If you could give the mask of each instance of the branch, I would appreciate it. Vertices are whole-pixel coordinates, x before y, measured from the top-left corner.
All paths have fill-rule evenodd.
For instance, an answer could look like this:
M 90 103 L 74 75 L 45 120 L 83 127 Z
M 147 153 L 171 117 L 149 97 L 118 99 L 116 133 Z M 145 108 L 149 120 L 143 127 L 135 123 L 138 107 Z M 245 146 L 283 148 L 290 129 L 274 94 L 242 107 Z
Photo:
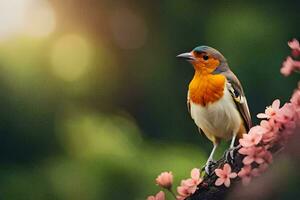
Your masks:
M 205 175 L 202 182 L 198 186 L 199 189 L 185 200 L 224 200 L 234 187 L 230 187 L 228 188 L 224 186 L 215 186 L 215 183 L 218 177 L 217 177 L 215 173 L 210 174 L 212 175 Z M 239 145 L 233 149 L 234 155 L 233 153 L 233 158 L 231 163 L 232 171 L 238 173 L 244 165 L 242 161 L 245 156 L 237 152 L 242 147 Z M 216 171 L 214 170 L 220 168 L 226 163 L 227 163 L 226 158 L 226 154 L 224 154 L 222 158 L 218 160 L 214 166 L 211 167 L 212 171 Z M 282 146 L 277 145 L 273 147 L 270 151 L 274 154 L 278 153 L 282 150 Z M 240 184 L 241 180 L 239 178 L 232 181 L 232 185 Z

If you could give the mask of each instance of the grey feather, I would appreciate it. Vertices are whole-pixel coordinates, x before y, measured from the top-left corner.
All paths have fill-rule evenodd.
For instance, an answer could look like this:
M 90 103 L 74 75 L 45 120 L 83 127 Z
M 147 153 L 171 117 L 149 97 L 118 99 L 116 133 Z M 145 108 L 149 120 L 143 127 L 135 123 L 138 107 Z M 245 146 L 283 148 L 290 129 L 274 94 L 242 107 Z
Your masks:
M 252 122 L 250 113 L 247 101 L 242 87 L 240 82 L 233 72 L 228 68 L 228 69 L 220 73 L 222 74 L 226 77 L 227 81 L 227 86 L 230 92 L 243 119 L 245 123 L 246 128 L 247 132 L 252 126 Z

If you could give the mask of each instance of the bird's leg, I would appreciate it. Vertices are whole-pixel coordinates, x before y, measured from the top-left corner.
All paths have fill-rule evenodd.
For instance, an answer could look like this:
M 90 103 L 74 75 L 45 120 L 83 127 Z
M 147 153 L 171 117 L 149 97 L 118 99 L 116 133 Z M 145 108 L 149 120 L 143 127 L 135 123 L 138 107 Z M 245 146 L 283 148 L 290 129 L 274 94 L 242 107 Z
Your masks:
M 227 151 L 226 149 L 225 156 L 226 161 L 231 163 L 231 162 L 234 158 L 234 150 L 235 150 L 234 148 L 235 142 L 237 135 L 238 134 L 233 134 L 233 136 L 231 142 L 230 147 Z
M 238 134 L 234 134 L 231 141 L 230 148 L 231 150 L 234 146 L 235 142 L 237 135 Z
M 211 174 L 211 165 L 215 164 L 215 163 L 213 159 L 214 154 L 216 149 L 217 149 L 218 145 L 218 143 L 214 143 L 214 146 L 207 161 L 205 165 L 202 169 L 201 171 L 206 170 L 204 171 L 208 174 Z

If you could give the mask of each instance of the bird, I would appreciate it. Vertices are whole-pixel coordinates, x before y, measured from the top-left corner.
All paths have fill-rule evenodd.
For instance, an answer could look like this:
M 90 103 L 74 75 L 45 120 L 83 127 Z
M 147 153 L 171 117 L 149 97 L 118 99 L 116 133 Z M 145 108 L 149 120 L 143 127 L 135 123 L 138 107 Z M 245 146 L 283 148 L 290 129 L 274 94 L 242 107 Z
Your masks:
M 199 46 L 188 52 L 177 55 L 177 57 L 185 60 L 191 63 L 194 69 L 194 75 L 188 86 L 187 103 L 188 110 L 192 118 L 197 126 L 200 133 L 204 133 L 207 138 L 213 143 L 213 148 L 204 167 L 206 173 L 210 174 L 210 165 L 214 163 L 214 154 L 222 139 L 223 140 L 231 140 L 229 151 L 235 147 L 237 138 L 242 138 L 243 134 L 248 132 L 252 125 L 251 117 L 246 97 L 244 91 L 240 82 L 236 75 L 230 69 L 226 59 L 218 50 L 208 46 Z

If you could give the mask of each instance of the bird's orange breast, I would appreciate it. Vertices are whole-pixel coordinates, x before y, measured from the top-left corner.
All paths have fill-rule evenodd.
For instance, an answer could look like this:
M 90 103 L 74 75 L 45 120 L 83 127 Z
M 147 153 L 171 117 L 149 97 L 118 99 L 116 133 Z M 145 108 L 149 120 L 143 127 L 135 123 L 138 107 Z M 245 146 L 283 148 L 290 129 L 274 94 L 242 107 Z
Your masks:
M 208 105 L 209 103 L 213 103 L 217 101 L 221 98 L 223 97 L 226 78 L 222 75 L 220 74 L 216 75 L 208 73 L 202 72 L 197 72 L 197 70 L 192 80 L 189 85 L 189 97 L 192 102 L 204 106 Z

